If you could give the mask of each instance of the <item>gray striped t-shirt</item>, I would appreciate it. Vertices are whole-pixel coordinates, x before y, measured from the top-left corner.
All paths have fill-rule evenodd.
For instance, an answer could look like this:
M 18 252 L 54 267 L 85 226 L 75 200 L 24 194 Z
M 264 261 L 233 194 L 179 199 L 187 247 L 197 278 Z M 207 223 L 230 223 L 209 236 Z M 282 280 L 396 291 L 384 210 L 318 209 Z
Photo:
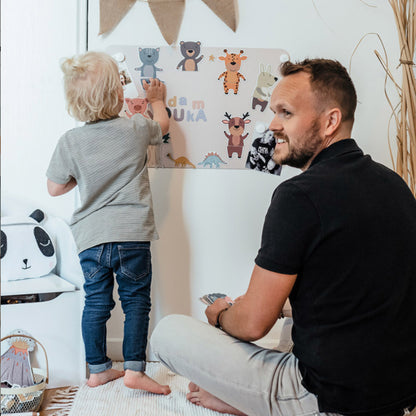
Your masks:
M 60 138 L 52 157 L 46 175 L 52 181 L 59 184 L 65 184 L 73 177 L 77 182 L 80 194 L 81 204 L 74 212 L 70 224 L 79 252 L 99 244 L 122 241 L 149 241 L 158 239 L 158 235 L 155 227 L 151 193 L 146 162 L 148 145 L 162 144 L 162 135 L 159 123 L 146 118 L 137 113 L 131 119 L 117 118 L 86 124 L 68 131 Z

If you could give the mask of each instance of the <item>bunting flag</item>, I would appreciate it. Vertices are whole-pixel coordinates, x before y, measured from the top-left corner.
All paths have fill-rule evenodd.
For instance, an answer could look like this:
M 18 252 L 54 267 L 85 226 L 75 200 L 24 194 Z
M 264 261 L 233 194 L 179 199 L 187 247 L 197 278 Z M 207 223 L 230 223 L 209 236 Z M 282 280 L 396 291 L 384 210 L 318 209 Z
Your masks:
M 122 19 L 127 13 L 134 4 L 135 4 L 136 0 L 100 0 L 100 24 L 99 35 L 103 34 L 112 30 Z
M 202 0 L 215 14 L 235 32 L 237 27 L 236 9 L 235 4 L 236 0 Z
M 169 45 L 172 45 L 177 39 L 179 32 L 184 12 L 185 4 L 184 0 L 148 0 L 149 6 L 152 13 L 164 38 Z
M 185 0 L 147 0 L 151 11 L 166 42 L 170 45 L 174 43 L 177 39 L 183 17 L 185 5 Z M 113 29 L 121 21 L 137 0 L 100 0 L 100 24 L 99 35 L 105 34 Z M 237 0 L 202 0 L 223 22 L 235 32 L 237 27 L 236 6 Z

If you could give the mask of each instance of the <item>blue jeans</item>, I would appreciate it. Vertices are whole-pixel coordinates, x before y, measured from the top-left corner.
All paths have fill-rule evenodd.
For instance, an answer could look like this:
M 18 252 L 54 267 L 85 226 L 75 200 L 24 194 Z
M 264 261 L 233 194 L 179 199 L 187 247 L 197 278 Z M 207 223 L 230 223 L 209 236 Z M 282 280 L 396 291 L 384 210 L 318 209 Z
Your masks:
M 106 324 L 115 305 L 113 298 L 114 276 L 116 276 L 121 304 L 125 316 L 123 346 L 124 368 L 136 371 L 144 371 L 146 364 L 146 351 L 149 320 L 149 314 L 151 306 L 150 295 L 152 272 L 150 246 L 150 242 L 117 242 L 98 245 L 83 251 L 79 255 L 84 275 L 85 304 L 82 319 L 82 331 L 85 347 L 87 361 L 90 373 L 98 373 L 112 368 L 112 361 L 107 357 L 106 340 Z

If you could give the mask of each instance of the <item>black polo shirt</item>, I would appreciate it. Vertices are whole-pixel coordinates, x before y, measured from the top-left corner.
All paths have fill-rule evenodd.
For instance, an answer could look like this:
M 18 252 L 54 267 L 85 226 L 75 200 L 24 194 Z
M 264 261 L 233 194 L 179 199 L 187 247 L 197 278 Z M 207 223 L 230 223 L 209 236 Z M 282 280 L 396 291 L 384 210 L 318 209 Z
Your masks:
M 404 181 L 394 172 L 363 154 L 353 139 L 347 139 L 335 143 L 316 156 L 308 170 L 278 186 L 274 193 L 265 221 L 261 247 L 255 262 L 261 267 L 278 273 L 298 275 L 290 297 L 293 310 L 294 326 L 293 330 L 294 354 L 298 358 L 304 386 L 318 397 L 320 411 L 333 412 L 349 415 L 375 415 L 402 408 L 416 401 L 416 201 Z

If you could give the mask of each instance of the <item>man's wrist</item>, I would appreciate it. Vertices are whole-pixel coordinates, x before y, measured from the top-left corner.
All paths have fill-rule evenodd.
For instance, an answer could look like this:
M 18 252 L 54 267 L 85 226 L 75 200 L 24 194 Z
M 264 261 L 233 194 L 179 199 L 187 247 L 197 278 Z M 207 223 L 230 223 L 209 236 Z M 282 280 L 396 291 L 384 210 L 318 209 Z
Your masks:
M 223 329 L 221 325 L 220 319 L 224 312 L 228 310 L 230 308 L 228 307 L 225 308 L 219 311 L 219 313 L 218 313 L 216 322 L 215 327 L 220 329 L 223 330 Z

